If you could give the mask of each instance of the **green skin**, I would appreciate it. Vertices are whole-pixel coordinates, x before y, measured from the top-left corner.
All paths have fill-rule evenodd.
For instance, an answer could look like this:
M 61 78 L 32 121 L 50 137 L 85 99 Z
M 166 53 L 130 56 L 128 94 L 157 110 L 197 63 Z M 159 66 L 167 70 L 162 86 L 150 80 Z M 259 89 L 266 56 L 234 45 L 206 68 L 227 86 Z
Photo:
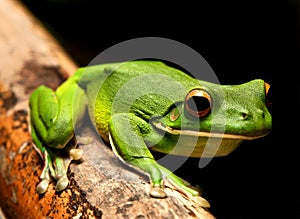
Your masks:
M 210 157 L 227 155 L 232 151 L 244 140 L 255 139 L 266 135 L 271 129 L 272 118 L 266 106 L 266 94 L 267 90 L 263 80 L 258 79 L 239 85 L 220 85 L 198 80 L 193 78 L 181 71 L 156 61 L 130 61 L 132 62 L 98 65 L 79 69 L 55 91 L 42 85 L 35 90 L 30 98 L 31 133 L 34 144 L 45 160 L 45 164 L 37 190 L 41 194 L 46 192 L 48 185 L 52 178 L 56 180 L 56 191 L 62 191 L 68 186 L 67 169 L 71 159 L 80 159 L 80 150 L 68 144 L 74 137 L 74 123 L 80 120 L 87 110 L 98 132 L 104 140 L 109 141 L 116 155 L 125 162 L 146 172 L 150 175 L 151 183 L 150 195 L 154 197 L 165 197 L 163 178 L 166 178 L 185 194 L 199 197 L 199 192 L 183 180 L 156 162 L 150 151 L 194 157 Z M 192 95 L 190 91 L 205 91 L 210 96 L 191 98 L 188 102 L 188 94 Z M 202 200 L 204 207 L 209 205 Z M 66 159 L 65 152 L 69 155 Z

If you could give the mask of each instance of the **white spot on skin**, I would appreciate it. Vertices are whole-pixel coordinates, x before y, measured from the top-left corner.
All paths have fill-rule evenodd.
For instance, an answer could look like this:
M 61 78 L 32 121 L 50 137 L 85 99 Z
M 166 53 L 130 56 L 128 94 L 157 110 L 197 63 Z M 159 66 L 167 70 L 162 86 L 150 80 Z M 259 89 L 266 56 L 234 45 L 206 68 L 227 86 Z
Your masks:
M 27 141 L 25 142 L 19 147 L 18 154 L 21 154 L 25 148 L 29 145 L 29 142 Z

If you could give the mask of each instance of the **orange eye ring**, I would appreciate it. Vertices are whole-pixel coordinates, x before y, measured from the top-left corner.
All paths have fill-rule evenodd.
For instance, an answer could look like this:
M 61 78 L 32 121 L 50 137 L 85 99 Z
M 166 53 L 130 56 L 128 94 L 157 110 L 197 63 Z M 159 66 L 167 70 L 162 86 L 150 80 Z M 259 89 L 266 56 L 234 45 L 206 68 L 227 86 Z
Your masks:
M 191 116 L 199 118 L 202 118 L 206 116 L 210 113 L 212 105 L 212 100 L 210 95 L 205 91 L 201 89 L 197 89 L 190 91 L 187 95 L 185 99 L 185 107 L 187 111 Z

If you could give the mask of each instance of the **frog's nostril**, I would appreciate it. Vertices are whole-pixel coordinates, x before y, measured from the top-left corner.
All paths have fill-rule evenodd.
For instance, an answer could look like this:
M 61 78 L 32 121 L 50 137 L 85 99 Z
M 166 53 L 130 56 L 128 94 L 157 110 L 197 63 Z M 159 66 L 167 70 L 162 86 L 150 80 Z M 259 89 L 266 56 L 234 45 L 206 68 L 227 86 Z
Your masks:
M 244 120 L 248 118 L 248 114 L 244 112 L 242 113 L 242 117 Z
M 260 119 L 265 119 L 266 114 L 265 113 L 263 110 L 258 110 L 256 114 Z

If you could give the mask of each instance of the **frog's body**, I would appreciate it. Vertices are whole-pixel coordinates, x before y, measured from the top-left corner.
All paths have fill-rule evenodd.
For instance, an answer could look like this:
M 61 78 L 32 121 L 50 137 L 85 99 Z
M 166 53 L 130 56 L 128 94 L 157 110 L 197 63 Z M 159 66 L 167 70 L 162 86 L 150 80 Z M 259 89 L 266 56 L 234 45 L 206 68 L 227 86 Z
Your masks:
M 90 116 L 98 132 L 105 140 L 110 142 L 117 156 L 128 163 L 149 173 L 152 184 L 151 195 L 155 197 L 165 197 L 162 182 L 162 174 L 174 182 L 186 193 L 197 196 L 198 192 L 188 187 L 188 184 L 157 163 L 151 154 L 150 150 L 179 155 L 196 157 L 207 156 L 221 156 L 226 155 L 236 148 L 243 140 L 254 139 L 265 135 L 271 130 L 271 116 L 266 107 L 266 94 L 268 87 L 262 80 L 254 80 L 244 84 L 231 86 L 215 84 L 195 79 L 179 70 L 170 67 L 160 62 L 148 61 L 132 61 L 132 62 L 108 64 L 81 68 L 54 92 L 49 88 L 41 86 L 33 93 L 30 99 L 32 136 L 35 144 L 47 162 L 41 177 L 42 181 L 38 187 L 39 194 L 45 192 L 50 179 L 49 172 L 58 180 L 56 190 L 64 190 L 68 184 L 68 180 L 66 176 L 66 167 L 61 156 L 52 149 L 64 148 L 74 136 L 74 121 L 80 120 L 87 108 Z M 77 156 L 75 152 L 71 150 L 73 158 Z M 54 161 L 56 169 L 51 165 Z

